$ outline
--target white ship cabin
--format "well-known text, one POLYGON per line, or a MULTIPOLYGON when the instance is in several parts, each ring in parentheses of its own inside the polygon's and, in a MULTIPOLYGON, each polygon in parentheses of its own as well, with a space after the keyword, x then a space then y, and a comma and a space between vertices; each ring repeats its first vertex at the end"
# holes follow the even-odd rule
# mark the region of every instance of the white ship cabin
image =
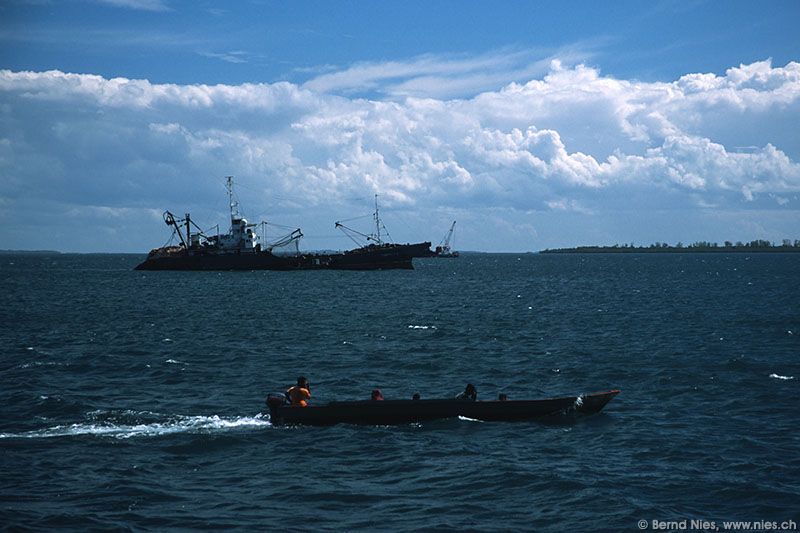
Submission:
POLYGON ((219 247, 223 250, 231 250, 256 251, 259 239, 254 224, 248 224, 247 220, 243 218, 232 218, 231 223, 231 227, 228 233, 219 235, 219 247))
POLYGON ((231 226, 228 234, 221 234, 207 238, 200 234, 191 234, 191 244, 192 248, 204 248, 207 246, 212 247, 218 251, 225 252, 239 251, 254 252, 260 251, 259 237, 255 229, 256 225, 248 223, 245 218, 231 218, 231 226))

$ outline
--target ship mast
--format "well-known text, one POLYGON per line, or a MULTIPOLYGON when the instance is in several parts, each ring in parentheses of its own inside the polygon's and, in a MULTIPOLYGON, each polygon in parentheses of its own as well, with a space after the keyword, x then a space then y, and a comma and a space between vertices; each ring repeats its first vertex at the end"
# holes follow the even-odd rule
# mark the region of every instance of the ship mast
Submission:
POLYGON ((238 201, 234 198, 233 189, 233 176, 226 176, 226 186, 228 193, 229 199, 229 203, 232 223, 236 220, 240 218, 238 207, 238 201))
POLYGON ((380 222, 378 206, 378 194, 375 194, 375 209, 374 218, 376 226, 376 240, 377 244, 382 244, 380 233, 380 222))
POLYGON ((374 218, 376 229, 374 236, 367 236, 368 240, 373 240, 379 245, 385 244, 384 243, 381 236, 381 228, 383 228, 383 233, 387 238, 390 243, 392 240, 391 236, 385 226, 382 222, 379 215, 378 198, 378 194, 375 194, 375 210, 373 218, 374 218))

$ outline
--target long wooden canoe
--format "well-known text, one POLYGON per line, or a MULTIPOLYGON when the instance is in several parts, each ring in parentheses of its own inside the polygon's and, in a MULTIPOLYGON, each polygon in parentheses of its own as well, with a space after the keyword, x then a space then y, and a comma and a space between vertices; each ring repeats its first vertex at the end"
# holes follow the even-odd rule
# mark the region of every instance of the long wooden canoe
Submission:
POLYGON ((341 423, 378 425, 401 424, 457 417, 463 417, 485 421, 518 421, 573 414, 593 414, 599 412, 620 390, 613 390, 589 394, 536 400, 484 401, 468 401, 451 399, 334 401, 326 404, 303 407, 284 404, 283 395, 271 395, 267 398, 272 424, 330 425, 341 423))

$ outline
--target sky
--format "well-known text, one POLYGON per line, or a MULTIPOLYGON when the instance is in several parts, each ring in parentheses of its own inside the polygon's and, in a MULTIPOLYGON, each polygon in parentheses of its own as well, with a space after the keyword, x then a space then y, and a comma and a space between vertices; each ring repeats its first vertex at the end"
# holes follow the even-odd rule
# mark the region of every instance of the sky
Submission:
POLYGON ((352 1, 6 0, 0 4, 0 249, 45 249, 72 252, 146 252, 171 238, 161 213, 189 214, 205 230, 228 229, 225 176, 234 176, 241 212, 252 222, 267 221, 267 240, 301 227, 303 249, 347 249, 356 245, 333 227, 338 219, 368 234, 376 193, 384 224, 395 242, 440 241, 456 219, 454 249, 515 252, 594 244, 800 239, 800 1, 548 2, 524 1, 352 1))

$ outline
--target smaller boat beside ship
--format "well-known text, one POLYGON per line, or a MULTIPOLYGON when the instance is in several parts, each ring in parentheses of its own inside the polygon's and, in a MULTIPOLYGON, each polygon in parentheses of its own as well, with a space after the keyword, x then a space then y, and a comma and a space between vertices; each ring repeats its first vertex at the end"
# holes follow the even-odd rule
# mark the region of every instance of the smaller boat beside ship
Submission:
POLYGON ((453 238, 456 221, 453 222, 449 230, 438 246, 435 248, 434 253, 435 257, 444 258, 455 258, 459 257, 459 251, 452 251, 451 244, 453 238))
POLYGON ((272 423, 276 425, 306 425, 323 426, 341 423, 375 425, 389 425, 413 423, 442 419, 461 417, 484 421, 521 421, 573 415, 588 415, 600 412, 607 403, 620 392, 618 389, 590 394, 533 400, 510 400, 476 401, 453 399, 436 399, 333 401, 326 404, 304 406, 287 404, 285 394, 269 394, 266 400, 272 423))
POLYGON ((399 247, 364 247, 344 252, 330 253, 300 253, 298 243, 303 234, 299 227, 271 244, 262 245, 257 229, 260 224, 252 224, 239 214, 238 203, 234 198, 233 179, 226 177, 230 208, 230 229, 225 234, 208 235, 193 222, 189 214, 180 220, 167 210, 164 214, 164 222, 173 228, 173 236, 178 235, 180 245, 169 245, 151 250, 146 259, 134 268, 138 270, 314 270, 324 269, 357 270, 413 269, 412 250, 399 247), (274 248, 292 246, 296 247, 294 253, 280 254, 274 252, 274 248))

